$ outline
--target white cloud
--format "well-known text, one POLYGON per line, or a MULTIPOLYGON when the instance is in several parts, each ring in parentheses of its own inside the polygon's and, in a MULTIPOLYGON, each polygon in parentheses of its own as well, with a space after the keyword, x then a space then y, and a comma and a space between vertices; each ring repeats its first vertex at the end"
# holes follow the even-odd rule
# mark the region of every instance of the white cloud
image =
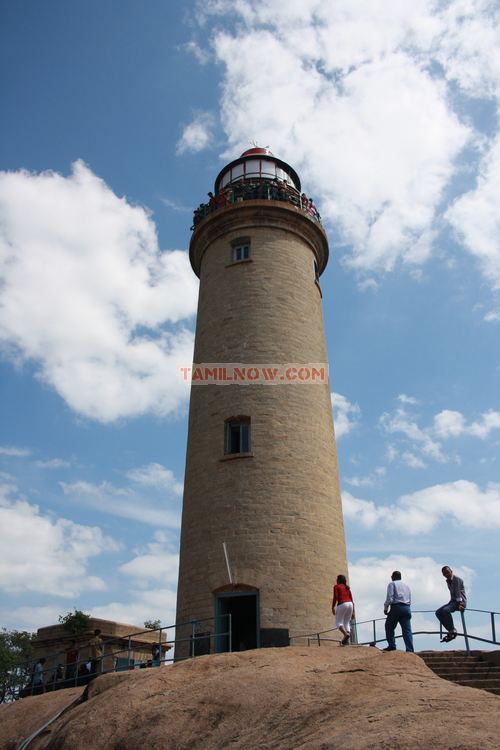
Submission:
POLYGON ((435 434, 442 438, 459 437, 465 435, 485 440, 493 430, 500 429, 500 411, 490 410, 482 414, 480 419, 467 424, 465 418, 461 412, 449 410, 444 410, 434 417, 434 430, 435 434))
POLYGON ((350 485, 354 487, 365 487, 372 486, 383 477, 385 476, 386 472, 386 468, 382 466, 376 467, 372 474, 365 476, 361 476, 344 477, 343 482, 350 485))
POLYGON ((0 446, 0 454, 9 457, 25 457, 31 455, 31 451, 29 449, 21 448, 13 446, 0 446))
MULTIPOLYGON (((313 0, 283 4, 280 0, 199 0, 196 17, 212 37, 215 59, 224 66, 220 119, 229 139, 225 155, 233 158, 255 138, 301 171, 306 189, 317 192, 322 215, 340 231, 342 241, 353 246, 344 261, 369 279, 369 287, 377 283, 372 275, 404 263, 415 278, 421 278, 421 267, 433 253, 436 237, 443 227, 441 218, 444 213, 468 251, 478 259, 481 269, 496 290, 500 287, 499 220, 496 205, 500 176, 500 137, 497 120, 479 115, 470 105, 471 98, 483 100, 493 110, 500 103, 500 8, 490 0, 418 0, 409 4, 393 0, 313 0), (464 182, 458 157, 467 144, 485 150, 476 188, 461 196, 464 182), (454 205, 446 212, 447 194, 459 194, 454 205)), ((495 310, 486 320, 498 319, 495 310)))
POLYGON ((65 495, 74 502, 101 512, 159 527, 178 528, 180 524, 180 508, 169 508, 166 504, 164 496, 157 500, 150 497, 145 497, 129 488, 118 488, 108 482, 103 482, 96 484, 85 481, 77 481, 72 483, 60 482, 61 486, 65 495))
POLYGON ((500 10, 497 3, 486 0, 455 0, 443 5, 440 16, 443 24, 443 31, 436 50, 437 58, 444 67, 447 78, 456 82, 471 98, 497 98, 500 94, 500 51, 498 43, 500 36, 500 10))
MULTIPOLYGON (((385 413, 380 417, 380 423, 384 430, 389 434, 401 434, 411 443, 413 453, 415 449, 421 451, 427 456, 441 462, 446 460, 440 444, 432 438, 429 432, 419 427, 415 419, 411 418, 404 408, 398 408, 393 414, 385 413)), ((408 459, 409 455, 408 452, 406 458, 408 459)))
POLYGON ((496 322, 500 321, 500 310, 492 310, 486 314, 485 315, 483 319, 487 322, 496 322))
POLYGON ((411 267, 424 263, 432 252, 433 225, 446 185, 454 175, 456 158, 472 134, 452 110, 445 80, 429 69, 447 24, 431 0, 408 4, 388 2, 330 0, 283 4, 275 0, 237 3, 204 3, 204 20, 212 13, 228 15, 224 31, 214 30, 214 48, 217 59, 225 66, 221 120, 230 142, 225 154, 233 157, 253 139, 270 144, 273 151, 300 170, 309 189, 318 192, 323 216, 333 222, 353 248, 348 264, 363 272, 391 270, 401 261, 411 267), (231 14, 244 21, 231 29, 231 14))
POLYGON ((66 468, 70 467, 71 463, 63 459, 57 458, 46 460, 39 460, 35 461, 35 465, 37 468, 53 470, 53 469, 66 468))
MULTIPOLYGON (((400 442, 396 448, 393 444, 389 446, 387 460, 392 462, 398 457, 401 462, 410 467, 419 469, 427 467, 426 460, 432 459, 440 462, 444 462, 450 459, 443 452, 442 441, 457 438, 469 437, 486 440, 494 430, 500 429, 500 412, 491 409, 481 414, 478 419, 468 422, 460 411, 445 409, 435 415, 430 425, 422 428, 418 423, 419 416, 409 414, 405 407, 395 409, 393 413, 384 413, 380 418, 380 425, 386 433, 399 437, 400 442)), ((399 396, 398 400, 404 404, 412 405, 420 403, 417 400, 399 396)), ((460 463, 460 458, 455 456, 454 460, 460 463)))
POLYGON ((397 399, 400 403, 412 405, 416 405, 419 403, 417 399, 415 397, 409 396, 405 394, 398 394, 397 399))
POLYGON ((349 433, 355 428, 358 423, 358 419, 361 415, 361 411, 358 405, 350 403, 345 396, 338 393, 331 393, 331 399, 334 415, 335 434, 337 439, 349 433))
POLYGON ((212 114, 208 112, 201 112, 196 114, 191 122, 184 127, 181 137, 177 143, 175 152, 179 155, 188 152, 196 153, 206 148, 211 144, 213 137, 213 131, 215 124, 215 120, 212 114))
POLYGON ((444 410, 434 417, 434 431, 437 436, 444 439, 451 437, 455 437, 462 434, 464 430, 464 417, 460 412, 449 410, 444 410))
POLYGON ((465 480, 435 485, 400 497, 394 505, 379 505, 370 500, 359 499, 346 492, 342 493, 344 515, 348 519, 361 524, 366 528, 373 528, 378 525, 409 535, 416 535, 430 532, 441 522, 449 520, 465 528, 489 530, 500 529, 500 484, 489 484, 485 490, 481 490, 475 483, 465 480))
MULTIPOLYGON (((91 608, 92 616, 135 625, 141 628, 144 621, 160 619, 163 626, 175 625, 176 605, 176 591, 168 588, 160 589, 140 590, 130 589, 129 594, 130 598, 125 601, 115 601, 91 608)), ((174 632, 170 631, 168 635, 169 639, 174 639, 174 632)))
POLYGON ((171 209, 176 212, 184 213, 188 213, 192 212, 192 208, 187 206, 182 205, 173 200, 163 196, 160 200, 166 207, 171 209))
POLYGON ((75 412, 103 422, 146 413, 167 414, 175 411, 187 397, 187 390, 177 375, 177 365, 192 361, 193 333, 178 324, 196 312, 197 284, 185 251, 160 252, 154 225, 146 210, 118 197, 81 162, 76 162, 69 178, 52 172, 33 174, 26 172, 0 173, 0 282, 2 286, 0 341, 7 359, 34 361, 40 378, 54 388, 75 412))
POLYGON ((490 150, 484 155, 476 185, 474 189, 458 198, 446 213, 446 217, 451 224, 469 252, 477 258, 484 274, 490 281, 494 289, 500 290, 500 213, 498 209, 498 196, 500 192, 500 134, 492 144, 490 150))
POLYGON ((182 495, 183 489, 183 484, 176 481, 173 472, 162 465, 157 463, 151 463, 151 464, 131 470, 127 472, 127 478, 136 483, 157 488, 164 489, 176 495, 182 495))
POLYGON ((155 534, 153 541, 146 545, 145 550, 139 550, 133 559, 119 567, 120 572, 134 579, 136 583, 147 585, 150 580, 157 580, 176 588, 178 575, 179 556, 177 552, 172 552, 165 535, 160 531, 155 534))
POLYGON ((39 628, 58 623, 58 618, 62 613, 61 603, 57 605, 35 606, 6 607, 0 610, 0 619, 3 627, 10 629, 25 630, 29 632, 34 632, 39 628))
POLYGON ((206 48, 201 47, 196 41, 192 40, 184 45, 183 46, 184 50, 190 54, 192 54, 198 62, 202 65, 206 65, 210 61, 211 57, 210 53, 206 48))
POLYGON ((410 451, 404 451, 401 455, 401 459, 403 463, 411 468, 421 469, 422 468, 426 468, 426 465, 422 459, 410 451))
POLYGON ((342 503, 344 518, 355 521, 367 528, 373 528, 379 522, 382 515, 380 510, 373 501, 368 501, 357 498, 347 491, 342 491, 342 503))
POLYGON ((113 539, 103 534, 100 528, 81 525, 63 518, 55 519, 41 512, 39 508, 22 498, 13 498, 13 487, 0 487, 0 544, 2 551, 0 562, 0 588, 9 593, 36 592, 69 598, 76 596, 85 590, 105 590, 105 584, 101 578, 87 574, 88 559, 104 553, 116 551, 120 547, 113 539))

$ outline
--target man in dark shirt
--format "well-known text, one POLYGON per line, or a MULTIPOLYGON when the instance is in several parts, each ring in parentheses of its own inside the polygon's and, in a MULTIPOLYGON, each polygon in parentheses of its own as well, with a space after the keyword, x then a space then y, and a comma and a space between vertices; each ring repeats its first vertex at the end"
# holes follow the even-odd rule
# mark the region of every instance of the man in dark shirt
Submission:
POLYGON ((449 566, 442 567, 442 575, 445 577, 450 594, 450 601, 438 609, 435 614, 438 619, 447 632, 442 640, 448 642, 456 638, 457 634, 454 625, 452 613, 458 610, 462 612, 466 607, 467 602, 463 580, 454 574, 449 566))

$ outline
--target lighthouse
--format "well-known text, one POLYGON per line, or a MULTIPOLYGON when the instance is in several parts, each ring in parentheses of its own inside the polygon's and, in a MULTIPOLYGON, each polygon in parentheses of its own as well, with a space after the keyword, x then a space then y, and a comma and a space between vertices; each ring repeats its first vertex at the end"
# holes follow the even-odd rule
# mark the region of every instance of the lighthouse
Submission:
POLYGON ((293 168, 266 149, 254 147, 224 167, 218 175, 209 201, 195 211, 189 261, 200 280, 189 416, 177 602, 177 657, 188 655, 190 634, 198 623, 205 651, 243 650, 256 647, 288 645, 290 636, 332 628, 331 591, 336 575, 348 573, 323 319, 320 279, 328 260, 328 240, 313 202, 302 191, 300 178, 293 168))

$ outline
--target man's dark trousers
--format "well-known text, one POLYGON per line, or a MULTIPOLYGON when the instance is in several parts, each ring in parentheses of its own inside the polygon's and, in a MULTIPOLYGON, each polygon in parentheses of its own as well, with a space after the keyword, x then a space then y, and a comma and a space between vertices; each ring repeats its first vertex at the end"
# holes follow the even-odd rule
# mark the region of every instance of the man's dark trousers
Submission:
POLYGON ((411 610, 410 605, 400 603, 390 604, 390 610, 385 623, 386 638, 390 649, 396 649, 395 634, 395 628, 400 623, 403 637, 407 652, 414 652, 413 639, 411 627, 411 610))

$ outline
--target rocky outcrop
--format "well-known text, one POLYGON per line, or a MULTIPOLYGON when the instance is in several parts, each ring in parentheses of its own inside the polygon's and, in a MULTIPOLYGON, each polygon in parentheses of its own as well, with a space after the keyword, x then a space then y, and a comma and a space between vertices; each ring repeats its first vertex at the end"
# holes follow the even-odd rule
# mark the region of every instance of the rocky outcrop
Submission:
MULTIPOLYGON (((417 748, 439 750, 481 750, 500 747, 500 698, 479 690, 455 685, 435 675, 417 655, 398 652, 383 653, 372 647, 336 647, 304 648, 294 647, 205 656, 167 667, 104 675, 90 684, 86 701, 68 711, 50 727, 50 731, 30 745, 30 750, 212 750, 295 750, 363 750, 413 750, 417 748)), ((32 724, 35 713, 65 692, 28 698, 0 709, 0 748, 14 750, 19 744, 20 730, 32 724)))

